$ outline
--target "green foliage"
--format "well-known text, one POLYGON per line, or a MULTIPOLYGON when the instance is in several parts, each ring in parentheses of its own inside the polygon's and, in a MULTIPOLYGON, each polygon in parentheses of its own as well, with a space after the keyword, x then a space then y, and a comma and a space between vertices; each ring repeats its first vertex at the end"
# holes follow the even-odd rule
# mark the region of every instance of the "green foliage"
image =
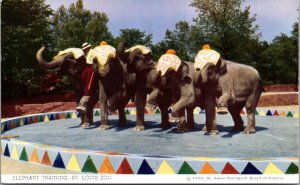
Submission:
POLYGON ((113 41, 113 37, 107 26, 108 20, 108 16, 104 13, 96 12, 92 12, 88 10, 84 9, 82 0, 78 0, 75 5, 73 2, 67 10, 63 5, 54 13, 53 20, 53 32, 55 40, 54 45, 54 50, 58 51, 73 47, 81 48, 81 47, 84 42, 88 42, 94 46, 98 45, 100 41, 104 40, 110 43, 113 41))
POLYGON ((116 47, 118 43, 122 41, 126 42, 129 45, 127 46, 141 45, 150 46, 152 43, 152 34, 145 35, 147 34, 146 33, 137 29, 121 29, 120 32, 121 32, 120 36, 117 37, 114 42, 116 47))
POLYGON ((49 17, 52 13, 52 11, 49 7, 49 5, 45 5, 44 0, 7 0, 2 1, 1 24, 2 29, 1 38, 2 61, 1 66, 3 70, 1 74, 2 84, 2 93, 3 97, 10 97, 31 95, 39 92, 38 89, 40 81, 40 78, 42 71, 38 66, 35 57, 36 52, 45 41, 51 41, 50 21, 49 17))

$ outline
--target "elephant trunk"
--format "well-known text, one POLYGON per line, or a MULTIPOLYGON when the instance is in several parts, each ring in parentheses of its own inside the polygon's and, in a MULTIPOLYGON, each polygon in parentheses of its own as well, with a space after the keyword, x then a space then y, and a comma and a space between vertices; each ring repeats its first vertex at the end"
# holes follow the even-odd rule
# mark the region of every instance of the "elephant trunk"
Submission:
POLYGON ((194 103, 195 99, 195 97, 193 93, 191 93, 187 95, 182 95, 178 101, 172 106, 172 111, 177 112, 182 109, 186 108, 192 104, 194 103))
POLYGON ((53 69, 59 67, 62 63, 64 61, 57 59, 50 62, 49 63, 45 61, 42 55, 45 49, 44 45, 43 47, 41 47, 38 51, 36 55, 37 60, 40 66, 44 69, 53 69))
POLYGON ((207 75, 208 69, 208 67, 204 67, 201 72, 202 82, 204 84, 207 82, 208 78, 208 73, 207 75))

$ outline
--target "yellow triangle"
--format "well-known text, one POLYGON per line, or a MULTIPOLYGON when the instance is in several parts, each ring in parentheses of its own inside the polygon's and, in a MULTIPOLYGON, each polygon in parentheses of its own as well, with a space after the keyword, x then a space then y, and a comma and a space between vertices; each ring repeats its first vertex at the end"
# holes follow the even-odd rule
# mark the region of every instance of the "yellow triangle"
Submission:
POLYGON ((168 163, 167 161, 163 161, 163 162, 160 166, 160 167, 157 172, 156 174, 176 174, 169 164, 168 163))
POLYGON ((136 115, 136 110, 134 109, 132 109, 130 113, 130 115, 136 115))
POLYGON ((284 174, 282 171, 271 162, 270 162, 266 169, 265 168, 264 174, 284 174))
POLYGON ((24 126, 24 123, 22 119, 20 119, 20 126, 24 126))
POLYGON ((71 118, 77 118, 77 115, 74 113, 76 112, 73 113, 71 118))
POLYGON ((293 117, 298 118, 299 118, 299 114, 300 113, 296 112, 295 113, 293 116, 293 117))
POLYGON ((49 119, 47 115, 46 115, 44 119, 44 122, 49 122, 49 119))
POLYGON ((79 171, 80 173, 81 169, 75 155, 73 153, 71 157, 71 158, 66 168, 67 169, 75 171, 79 171))
POLYGON ((14 146, 11 154, 11 158, 19 160, 19 156, 15 145, 14 146))
POLYGON ((261 112, 260 110, 259 116, 266 116, 266 113, 262 110, 261 112))

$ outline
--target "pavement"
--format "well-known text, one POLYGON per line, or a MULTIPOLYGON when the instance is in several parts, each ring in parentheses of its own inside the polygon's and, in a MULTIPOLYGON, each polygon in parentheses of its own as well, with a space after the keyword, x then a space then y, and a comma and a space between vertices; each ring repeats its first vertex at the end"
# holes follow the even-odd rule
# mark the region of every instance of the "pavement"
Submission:
MULTIPOLYGON (((205 157, 244 158, 298 157, 299 147, 298 143, 299 133, 299 119, 286 117, 256 117, 257 129, 257 133, 248 135, 241 132, 232 132, 233 124, 232 120, 229 115, 221 116, 217 115, 217 122, 219 125, 220 134, 212 136, 207 135, 201 130, 204 125, 205 118, 204 114, 195 115, 196 129, 186 133, 176 133, 176 124, 170 129, 164 130, 159 127, 160 117, 159 113, 154 115, 146 115, 145 119, 147 127, 146 131, 138 132, 133 131, 136 117, 127 115, 128 125, 124 128, 117 127, 118 117, 114 115, 109 117, 111 128, 105 131, 98 130, 98 126, 85 129, 78 126, 79 119, 58 120, 47 123, 38 123, 16 128, 6 132, 2 135, 21 135, 18 139, 34 143, 39 143, 61 147, 102 151, 106 151, 152 155, 161 155, 205 157)), ((1 156, 1 173, 37 173, 75 173, 63 170, 46 167, 34 164, 28 164, 1 156)), ((241 116, 246 124, 246 115, 241 116)), ((96 123, 99 123, 99 117, 95 117, 96 123)))

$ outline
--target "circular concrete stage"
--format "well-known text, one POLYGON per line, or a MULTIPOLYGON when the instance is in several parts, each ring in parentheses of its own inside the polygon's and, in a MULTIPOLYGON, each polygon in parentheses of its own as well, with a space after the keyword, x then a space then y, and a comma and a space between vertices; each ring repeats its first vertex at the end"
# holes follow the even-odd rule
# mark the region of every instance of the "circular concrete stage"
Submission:
MULTIPOLYGON (((127 125, 124 129, 117 127, 118 115, 109 115, 111 129, 104 131, 98 129, 100 121, 99 111, 94 111, 96 125, 86 129, 79 127, 80 120, 78 113, 71 111, 59 112, 28 116, 16 118, 2 122, 2 135, 19 135, 18 139, 2 140, 2 154, 15 159, 83 172, 106 173, 122 173, 145 174, 173 173, 177 174, 184 173, 192 174, 197 173, 206 174, 212 172, 219 174, 227 172, 227 174, 261 174, 278 172, 282 174, 298 172, 298 163, 299 113, 294 111, 272 110, 258 109, 256 118, 257 132, 249 135, 242 132, 232 132, 233 124, 232 118, 228 115, 224 116, 217 116, 220 135, 207 135, 201 130, 205 121, 205 114, 198 109, 194 110, 195 115, 196 129, 185 133, 177 133, 175 123, 171 129, 164 130, 159 127, 160 118, 159 109, 146 111, 150 114, 145 115, 147 130, 140 132, 133 131, 136 117, 134 108, 127 108, 127 125)), ((247 121, 246 116, 242 111, 242 117, 246 125, 247 121)))

